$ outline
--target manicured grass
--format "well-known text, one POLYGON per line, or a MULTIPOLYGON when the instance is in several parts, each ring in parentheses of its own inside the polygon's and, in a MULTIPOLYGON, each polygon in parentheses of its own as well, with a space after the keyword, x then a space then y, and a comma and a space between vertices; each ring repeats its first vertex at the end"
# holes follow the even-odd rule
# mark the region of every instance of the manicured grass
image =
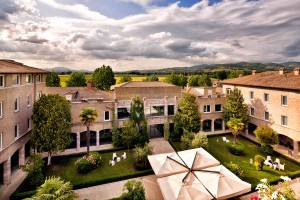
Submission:
MULTIPOLYGON (((66 86, 66 82, 65 84, 66 81, 69 77, 69 75, 59 75, 61 82, 61 86, 64 87, 66 86)), ((131 75, 132 81, 143 81, 144 78, 145 80, 146 76, 137 76, 133 75, 132 77, 131 75)), ((116 81, 116 83, 120 83, 119 82, 121 75, 115 75, 116 81)), ((162 81, 165 79, 165 75, 158 75, 159 80, 162 81)), ((86 79, 90 79, 93 77, 90 75, 86 75, 86 79)))
MULTIPOLYGON (((239 136, 237 141, 245 146, 245 155, 240 156, 236 156, 229 153, 226 147, 226 143, 222 141, 222 136, 217 137, 209 137, 209 148, 206 150, 211 154, 224 165, 226 163, 232 162, 239 165, 243 169, 244 173, 243 180, 252 184, 252 188, 255 188, 262 178, 267 178, 271 182, 275 183, 280 180, 280 176, 284 175, 285 176, 293 177, 297 174, 300 174, 300 164, 296 162, 291 161, 279 154, 271 157, 273 161, 277 158, 279 158, 281 163, 285 163, 285 171, 279 171, 264 165, 263 171, 256 171, 254 164, 250 164, 250 158, 254 159, 255 155, 259 154, 265 157, 268 156, 262 152, 259 146, 239 136)), ((174 146, 176 150, 181 150, 180 146, 180 142, 173 142, 174 146)), ((232 142, 233 140, 233 135, 227 135, 226 137, 232 142)))

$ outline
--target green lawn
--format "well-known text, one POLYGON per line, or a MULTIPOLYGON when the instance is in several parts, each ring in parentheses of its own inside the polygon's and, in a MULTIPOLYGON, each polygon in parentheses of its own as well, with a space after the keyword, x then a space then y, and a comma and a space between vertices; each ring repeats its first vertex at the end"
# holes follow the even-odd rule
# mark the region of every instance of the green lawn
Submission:
MULTIPOLYGON (((61 86, 64 87, 66 86, 66 82, 65 84, 66 81, 69 77, 69 75, 59 75, 61 82, 61 86)), ((133 82, 134 81, 141 81, 147 77, 145 76, 131 76, 133 82)), ((159 80, 162 81, 165 79, 165 75, 158 75, 159 80)), ((120 79, 121 75, 115 75, 116 81, 118 83, 120 79)), ((86 79, 90 79, 93 77, 90 75, 86 75, 86 79)))
MULTIPOLYGON (((240 136, 238 138, 238 142, 242 143, 245 147, 245 155, 241 156, 235 156, 229 153, 226 147, 226 143, 222 141, 222 136, 217 137, 209 137, 209 148, 206 150, 211 154, 218 160, 222 163, 221 164, 232 162, 239 165, 244 171, 244 175, 243 180, 252 184, 252 188, 255 188, 262 178, 267 178, 271 182, 275 182, 279 180, 281 175, 288 176, 290 177, 296 174, 300 174, 300 164, 289 160, 278 154, 275 156, 271 156, 273 162, 277 158, 279 158, 281 163, 285 163, 285 171, 279 171, 264 165, 263 171, 256 171, 254 164, 250 164, 250 158, 254 158, 255 155, 259 154, 265 157, 268 156, 262 153, 259 146, 245 139, 240 136)), ((181 150, 180 146, 180 142, 174 142, 174 146, 177 150, 181 150)), ((232 143, 233 139, 233 135, 226 135, 227 139, 229 139, 232 143)))

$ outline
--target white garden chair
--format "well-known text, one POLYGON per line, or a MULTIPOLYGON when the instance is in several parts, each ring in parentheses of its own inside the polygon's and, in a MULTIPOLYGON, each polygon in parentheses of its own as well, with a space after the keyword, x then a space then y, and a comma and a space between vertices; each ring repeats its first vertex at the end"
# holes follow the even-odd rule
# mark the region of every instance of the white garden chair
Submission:
POLYGON ((222 139, 224 142, 228 142, 227 141, 226 137, 222 137, 222 139))
POLYGON ((285 162, 284 164, 279 164, 278 167, 279 170, 284 170, 285 166, 285 162))
POLYGON ((270 160, 266 159, 264 162, 264 164, 272 168, 273 167, 272 160, 270 160))
POLYGON ((117 157, 116 153, 113 153, 112 160, 116 160, 117 158, 117 157))
POLYGON ((272 161, 271 156, 268 155, 266 160, 271 161, 272 161))
POLYGON ((126 153, 125 151, 121 157, 122 159, 126 159, 127 158, 126 153))
POLYGON ((280 161, 277 157, 274 162, 275 163, 280 164, 280 161))
POLYGON ((115 165, 115 161, 114 160, 110 160, 109 163, 109 165, 114 166, 115 165))
POLYGON ((119 162, 121 161, 121 158, 119 157, 117 157, 116 161, 119 162))

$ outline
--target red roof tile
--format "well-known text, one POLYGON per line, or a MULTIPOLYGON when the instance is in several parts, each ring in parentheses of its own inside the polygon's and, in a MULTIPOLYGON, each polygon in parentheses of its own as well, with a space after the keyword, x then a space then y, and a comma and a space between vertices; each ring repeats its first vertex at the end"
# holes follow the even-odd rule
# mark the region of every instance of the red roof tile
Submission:
POLYGON ((12 60, 8 60, 0 59, 0 73, 3 74, 20 73, 49 73, 45 70, 39 69, 38 68, 30 67, 18 62, 12 60))

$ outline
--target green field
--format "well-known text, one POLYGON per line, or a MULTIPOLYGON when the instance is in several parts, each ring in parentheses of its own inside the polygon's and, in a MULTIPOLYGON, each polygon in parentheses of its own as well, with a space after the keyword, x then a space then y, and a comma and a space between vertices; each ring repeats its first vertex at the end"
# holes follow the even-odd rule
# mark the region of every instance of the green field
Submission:
MULTIPOLYGON (((64 87, 66 86, 66 82, 65 84, 66 81, 69 77, 69 75, 59 75, 61 83, 61 86, 64 87)), ((139 76, 133 75, 132 77, 131 75, 132 81, 143 81, 143 79, 144 79, 148 76, 139 76)), ((115 75, 116 81, 116 83, 119 83, 119 81, 122 75, 115 75)), ((165 75, 158 75, 160 81, 163 81, 165 79, 165 75)), ((87 79, 92 79, 92 76, 90 75, 86 75, 86 79, 89 80, 87 79)))

